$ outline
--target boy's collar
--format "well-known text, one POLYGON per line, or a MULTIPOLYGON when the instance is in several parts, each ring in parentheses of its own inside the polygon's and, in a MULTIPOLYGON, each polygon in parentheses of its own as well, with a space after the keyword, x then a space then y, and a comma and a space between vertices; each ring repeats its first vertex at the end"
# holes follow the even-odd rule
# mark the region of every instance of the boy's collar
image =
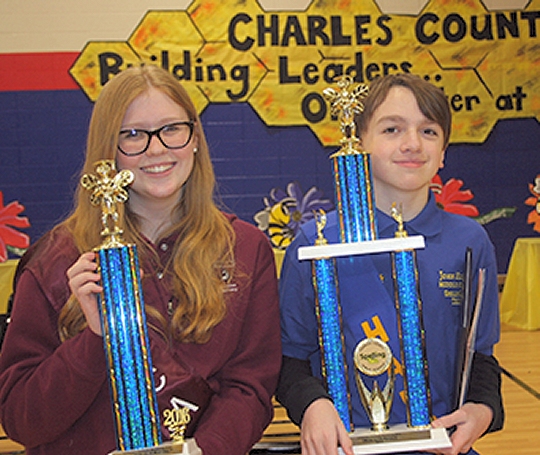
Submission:
MULTIPOLYGON (((442 230, 442 211, 436 206, 434 195, 430 192, 429 198, 427 203, 422 210, 416 217, 409 221, 404 223, 404 226, 409 235, 422 235, 425 237, 431 237, 439 234, 442 230)), ((398 224, 392 217, 377 209, 377 217, 379 233, 381 238, 393 237, 398 224)))

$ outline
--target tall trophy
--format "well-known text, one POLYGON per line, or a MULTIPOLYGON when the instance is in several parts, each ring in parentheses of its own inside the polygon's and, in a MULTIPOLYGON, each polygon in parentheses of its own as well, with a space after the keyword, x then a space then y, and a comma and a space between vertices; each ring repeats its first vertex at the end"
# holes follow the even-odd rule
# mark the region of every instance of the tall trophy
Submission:
POLYGON ((96 174, 84 174, 81 179, 81 185, 91 193, 90 200, 92 204, 100 207, 102 211, 102 244, 96 248, 98 268, 101 275, 102 293, 98 296, 104 347, 106 356, 112 405, 116 428, 117 448, 112 454, 139 454, 143 455, 178 454, 202 455, 193 438, 184 440, 183 433, 190 420, 189 412, 185 409, 168 410, 165 422, 172 436, 172 442, 162 443, 159 413, 156 396, 141 283, 139 262, 136 245, 123 243, 117 208, 117 204, 125 203, 129 197, 125 187, 132 183, 134 177, 132 172, 127 170, 116 172, 114 160, 103 160, 95 163, 96 174))
POLYGON ((366 85, 353 86, 353 79, 345 75, 337 81, 338 89, 328 88, 323 93, 331 105, 331 113, 338 118, 343 136, 340 149, 331 156, 339 224, 340 243, 330 245, 324 238, 323 230, 325 218, 323 212, 316 216, 318 234, 314 245, 298 248, 298 260, 311 260, 322 363, 322 374, 329 393, 346 428, 350 432, 355 454, 373 454, 451 448, 451 443, 445 428, 431 429, 431 402, 422 317, 422 304, 419 293, 415 249, 425 247, 423 236, 408 236, 404 229, 400 211, 394 205, 392 215, 398 226, 395 237, 388 239, 378 239, 377 224, 371 175, 370 153, 361 149, 353 117, 363 111, 363 100, 369 91, 366 85), (341 308, 339 300, 339 282, 335 269, 335 258, 384 252, 391 254, 394 290, 407 413, 407 422, 392 426, 388 425, 395 389, 394 355, 386 343, 377 338, 359 339, 353 354, 355 382, 362 404, 371 423, 371 428, 353 428, 347 370, 348 372, 341 322, 341 308))

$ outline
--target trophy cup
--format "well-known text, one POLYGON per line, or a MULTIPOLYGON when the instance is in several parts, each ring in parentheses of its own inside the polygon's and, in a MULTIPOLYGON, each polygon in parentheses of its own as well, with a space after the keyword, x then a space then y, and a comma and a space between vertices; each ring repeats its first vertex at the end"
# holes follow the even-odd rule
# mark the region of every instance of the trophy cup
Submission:
POLYGON ((165 422, 173 438, 172 442, 162 443, 159 414, 152 371, 152 366, 136 245, 125 245, 122 240, 122 230, 118 224, 117 204, 126 202, 129 193, 123 188, 132 183, 134 177, 131 171, 124 170, 117 172, 113 160, 102 160, 95 164, 96 174, 83 174, 80 184, 91 193, 90 201, 93 205, 100 206, 102 211, 102 231, 103 243, 95 249, 103 290, 98 297, 113 412, 116 426, 117 448, 112 454, 139 454, 143 455, 176 454, 200 455, 201 451, 192 439, 184 441, 183 433, 190 418, 188 411, 183 409, 168 410, 165 422))
POLYGON ((340 120, 340 128, 343 135, 339 151, 332 155, 336 202, 339 220, 340 244, 329 244, 324 240, 322 222, 316 219, 318 235, 315 245, 298 248, 298 260, 311 260, 316 300, 323 377, 340 416, 351 437, 355 454, 372 454, 435 449, 452 447, 445 428, 431 429, 431 405, 423 329, 414 250, 425 246, 423 236, 408 236, 404 230, 401 216, 395 207, 392 215, 399 224, 395 239, 378 239, 377 227, 369 152, 362 149, 356 136, 354 115, 363 112, 362 99, 367 96, 368 88, 363 85, 354 87, 349 75, 338 79, 338 91, 328 87, 323 93, 331 104, 331 113, 340 120), (348 372, 341 329, 341 309, 337 291, 339 287, 335 266, 328 266, 335 258, 383 252, 391 253, 394 290, 404 377, 407 422, 389 427, 387 423, 392 405, 395 376, 392 353, 387 345, 380 340, 372 338, 360 341, 356 346, 354 356, 356 385, 363 405, 372 424, 371 428, 354 428, 350 418, 350 397, 346 379, 335 377, 348 372), (381 389, 378 382, 386 375, 386 385, 381 389), (366 383, 367 376, 372 378, 372 391, 366 383), (341 345, 336 348, 335 341, 340 339, 341 345), (349 407, 345 413, 345 404, 349 407))

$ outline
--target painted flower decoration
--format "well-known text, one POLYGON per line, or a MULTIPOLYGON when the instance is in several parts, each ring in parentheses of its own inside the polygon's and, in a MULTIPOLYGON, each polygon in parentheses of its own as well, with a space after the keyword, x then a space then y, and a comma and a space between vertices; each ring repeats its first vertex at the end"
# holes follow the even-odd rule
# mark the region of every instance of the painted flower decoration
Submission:
POLYGON ((431 182, 430 187, 435 196, 436 203, 442 209, 448 212, 454 213, 470 217, 483 225, 487 224, 492 221, 502 218, 510 218, 515 212, 518 207, 503 207, 495 209, 485 214, 480 215, 478 209, 475 205, 463 203, 470 201, 474 196, 470 190, 461 190, 464 183, 461 179, 451 178, 443 184, 440 175, 435 175, 431 182))
POLYGON ((30 224, 27 217, 23 217, 17 216, 24 210, 24 206, 16 201, 14 201, 5 206, 3 202, 3 194, 0 190, 0 262, 5 262, 8 258, 8 249, 13 249, 9 247, 23 250, 29 247, 29 236, 12 228, 26 228, 30 226, 30 224))
POLYGON ((323 198, 323 193, 315 187, 310 188, 304 195, 297 182, 292 182, 287 185, 286 192, 279 188, 273 188, 270 192, 269 197, 262 198, 266 207, 254 215, 254 219, 261 230, 266 232, 270 238, 272 245, 279 249, 284 249, 291 243, 302 224, 313 218, 313 211, 321 209, 328 211, 333 209, 333 203, 329 200, 323 198))
POLYGON ((529 183, 529 189, 532 196, 526 199, 525 204, 535 208, 529 213, 527 220, 527 224, 533 224, 533 228, 536 232, 540 232, 540 174, 538 174, 535 180, 535 184, 529 183))
POLYGON ((461 189, 464 183, 462 180, 451 178, 443 185, 441 177, 438 174, 432 179, 430 187, 435 196, 436 204, 442 209, 448 212, 459 214, 471 217, 478 216, 479 214, 477 207, 471 204, 465 204, 464 202, 470 201, 474 196, 470 190, 463 190, 461 189))

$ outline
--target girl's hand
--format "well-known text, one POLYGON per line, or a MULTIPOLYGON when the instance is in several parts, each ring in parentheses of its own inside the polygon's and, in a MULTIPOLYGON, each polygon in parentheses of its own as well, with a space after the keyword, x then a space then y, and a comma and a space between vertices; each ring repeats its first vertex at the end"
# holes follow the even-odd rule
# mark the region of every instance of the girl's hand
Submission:
POLYGON ((97 296, 104 289, 98 284, 100 280, 100 275, 97 271, 97 265, 94 252, 88 252, 82 254, 79 258, 67 271, 68 280, 71 291, 78 301, 84 314, 89 327, 95 334, 102 336, 100 316, 98 307, 97 296))

